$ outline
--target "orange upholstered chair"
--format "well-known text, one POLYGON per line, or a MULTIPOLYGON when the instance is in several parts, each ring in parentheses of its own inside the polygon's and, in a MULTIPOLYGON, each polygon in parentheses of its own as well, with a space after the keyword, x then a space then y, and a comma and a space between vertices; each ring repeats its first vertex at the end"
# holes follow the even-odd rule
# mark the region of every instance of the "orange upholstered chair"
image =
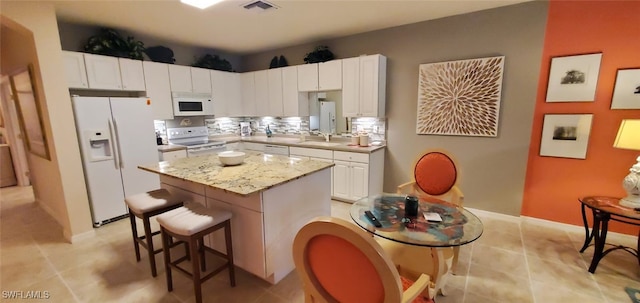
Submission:
POLYGON ((415 282, 402 278, 395 266, 371 235, 357 226, 339 218, 331 217, 318 217, 302 227, 295 237, 293 245, 293 256, 297 272, 302 280, 305 293, 305 302, 378 303, 423 302, 434 302, 429 298, 420 294, 431 285, 429 276, 422 274, 415 282))
POLYGON ((414 165, 414 178, 412 181, 402 184, 397 187, 397 193, 412 195, 425 198, 434 197, 462 206, 464 197, 462 192, 457 185, 459 178, 458 166, 456 161, 447 151, 440 149, 427 150, 414 165))
MULTIPOLYGON (((464 195, 457 185, 460 178, 457 162, 448 152, 442 149, 431 149, 424 152, 422 156, 416 161, 414 168, 414 177, 412 181, 397 186, 397 193, 416 196, 424 200, 435 198, 449 202, 456 205, 463 206, 464 195)), ((436 281, 436 291, 444 292, 439 286, 441 282, 437 281, 438 277, 450 273, 454 273, 458 264, 459 247, 447 248, 438 248, 447 262, 446 272, 435 275, 435 269, 432 262, 433 254, 430 248, 417 246, 408 246, 384 239, 377 239, 378 243, 382 246, 389 257, 397 264, 404 268, 408 277, 414 276, 423 273, 430 274, 436 281)))

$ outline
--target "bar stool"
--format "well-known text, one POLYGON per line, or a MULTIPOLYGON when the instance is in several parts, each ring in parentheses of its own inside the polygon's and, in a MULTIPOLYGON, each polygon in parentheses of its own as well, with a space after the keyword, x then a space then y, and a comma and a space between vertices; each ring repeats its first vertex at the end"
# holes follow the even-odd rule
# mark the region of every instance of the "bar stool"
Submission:
POLYGON ((157 220, 161 228, 167 284, 168 291, 173 291, 171 267, 192 278, 197 303, 202 303, 201 284, 226 268, 229 270, 230 285, 235 288, 235 276, 230 225, 231 213, 224 210, 207 208, 197 203, 185 203, 185 206, 167 212, 158 216, 157 220), (205 246, 203 240, 205 236, 221 228, 225 230, 225 238, 226 254, 205 246), (202 278, 200 273, 206 270, 204 255, 205 250, 226 259, 226 262, 202 278), (171 260, 170 248, 172 247, 171 237, 187 243, 189 248, 186 255, 174 261, 171 260), (192 266, 191 273, 177 265, 182 262, 191 259, 192 266))
POLYGON ((164 189, 159 189, 126 197, 125 202, 129 210, 129 216, 131 225, 134 247, 137 261, 141 261, 139 245, 147 249, 152 274, 153 278, 157 276, 155 257, 156 254, 162 251, 162 248, 158 249, 154 249, 153 240, 154 235, 160 234, 160 231, 151 232, 150 218, 165 212, 182 206, 184 203, 164 189), (144 235, 139 237, 136 224, 136 216, 142 220, 144 228, 144 235))

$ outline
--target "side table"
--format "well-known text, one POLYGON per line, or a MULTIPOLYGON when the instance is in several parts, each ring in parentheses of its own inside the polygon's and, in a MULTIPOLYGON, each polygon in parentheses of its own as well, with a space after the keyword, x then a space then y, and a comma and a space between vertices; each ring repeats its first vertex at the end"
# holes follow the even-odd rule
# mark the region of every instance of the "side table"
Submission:
POLYGON ((585 229, 585 241, 580 251, 581 254, 590 244, 593 239, 595 241, 594 254, 589 268, 589 272, 594 273, 601 259, 610 252, 619 249, 625 250, 637 257, 640 266, 640 233, 636 249, 620 245, 609 248, 605 250, 606 238, 609 220, 612 220, 637 226, 640 226, 640 212, 634 210, 620 205, 620 198, 600 196, 587 196, 579 199, 581 206, 582 217, 585 229), (593 226, 590 233, 586 212, 587 207, 591 209, 593 218, 593 226))

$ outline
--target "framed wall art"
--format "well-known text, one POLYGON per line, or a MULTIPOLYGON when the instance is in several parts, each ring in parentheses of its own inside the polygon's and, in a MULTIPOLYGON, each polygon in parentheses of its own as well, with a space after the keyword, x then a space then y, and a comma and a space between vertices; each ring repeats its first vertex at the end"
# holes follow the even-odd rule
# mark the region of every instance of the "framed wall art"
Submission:
POLYGON ((592 54, 558 57, 552 58, 548 82, 546 98, 546 102, 594 102, 602 54, 592 54))
POLYGON ((585 159, 590 132, 593 114, 545 114, 544 117, 542 136, 540 147, 540 155, 544 156, 563 157, 568 158, 585 159))
POLYGON ((29 65, 28 67, 10 76, 12 92, 16 102, 16 107, 20 124, 27 143, 27 149, 32 153, 45 159, 50 160, 49 150, 45 135, 42 118, 42 112, 39 98, 33 87, 34 79, 33 65, 29 65))
POLYGON ((497 137, 504 63, 505 56, 493 57, 425 64, 419 66, 418 100, 417 111, 416 134, 424 134, 474 136, 497 137))
POLYGON ((612 98, 611 109, 640 109, 640 68, 632 68, 628 69, 618 69, 612 98))

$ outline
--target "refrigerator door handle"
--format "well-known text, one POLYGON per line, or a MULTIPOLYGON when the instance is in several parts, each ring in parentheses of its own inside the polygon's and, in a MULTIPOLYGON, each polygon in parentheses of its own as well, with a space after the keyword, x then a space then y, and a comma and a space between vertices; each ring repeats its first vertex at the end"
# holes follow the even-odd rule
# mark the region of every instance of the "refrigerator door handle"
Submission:
POLYGON ((115 144, 117 148, 117 152, 119 160, 119 166, 120 168, 124 168, 124 162, 122 156, 121 148, 119 140, 119 133, 117 125, 117 122, 114 118, 113 123, 113 125, 116 137, 115 140, 115 144))
POLYGON ((120 169, 119 164, 120 163, 118 150, 117 152, 115 144, 116 134, 114 128, 113 123, 111 119, 108 119, 108 125, 112 140, 111 144, 113 155, 114 153, 114 162, 116 170, 120 169))

